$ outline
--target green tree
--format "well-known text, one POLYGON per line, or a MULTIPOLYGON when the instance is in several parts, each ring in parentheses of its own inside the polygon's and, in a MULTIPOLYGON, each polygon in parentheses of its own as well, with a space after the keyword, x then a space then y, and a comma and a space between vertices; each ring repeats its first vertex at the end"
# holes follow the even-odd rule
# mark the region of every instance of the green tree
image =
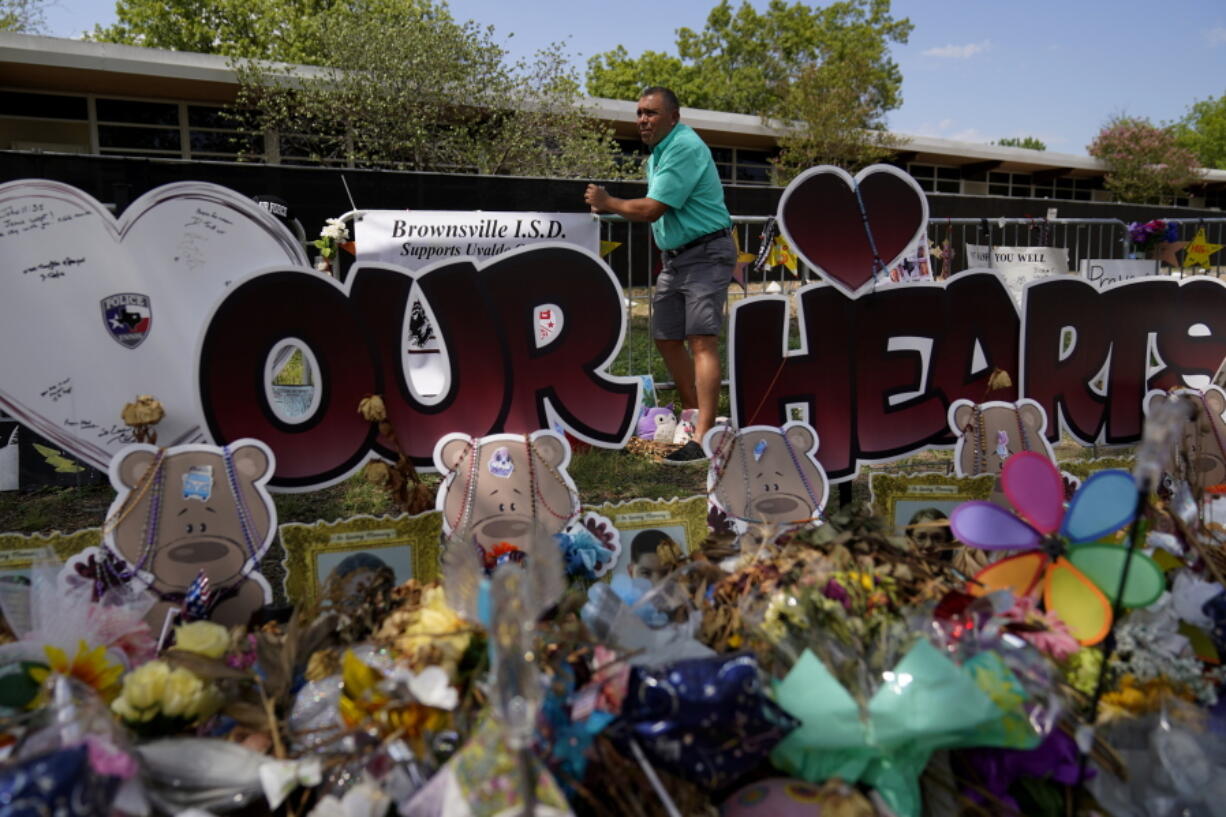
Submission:
POLYGON ((1197 101, 1190 108, 1183 118, 1173 125, 1179 145, 1193 151, 1202 167, 1226 169, 1226 93, 1220 97, 1197 101))
POLYGON ((789 117, 788 103, 796 101, 791 88, 825 63, 855 54, 865 74, 850 78, 873 112, 884 112, 901 105, 901 72, 888 53, 889 42, 905 43, 913 27, 909 20, 892 18, 889 0, 839 0, 823 7, 772 0, 761 13, 745 0, 735 10, 728 0, 721 0, 710 12, 700 33, 684 27, 677 31, 677 56, 648 50, 635 59, 621 46, 589 59, 586 88, 591 95, 619 99, 635 99, 644 86, 669 85, 687 106, 755 115, 789 117))
POLYGON ((884 160, 896 152, 904 143, 900 137, 891 137, 884 130, 883 113, 876 101, 856 80, 867 70, 866 59, 853 52, 802 71, 789 88, 784 107, 792 114, 792 126, 780 130, 778 138, 780 152, 773 164, 773 182, 782 185, 807 168, 822 164, 835 164, 854 172, 867 165, 884 160))
POLYGON ((608 131, 579 107, 579 83, 559 45, 541 51, 533 61, 510 63, 504 50, 494 41, 492 28, 454 21, 443 4, 407 0, 395 3, 370 3, 358 13, 330 15, 320 22, 328 67, 297 67, 247 59, 235 61, 240 83, 238 105, 249 133, 277 132, 283 152, 323 160, 399 169, 561 177, 619 178, 618 151, 608 131))
MULTIPOLYGON (((116 0, 117 23, 106 27, 97 26, 85 37, 97 41, 244 58, 259 58, 296 63, 316 64, 325 60, 329 45, 322 33, 329 17, 348 14, 353 4, 338 0, 116 0)), ((411 0, 389 5, 410 6, 411 0)))
POLYGON ((1040 151, 1045 151, 1047 148, 1046 144, 1037 138, 1032 136, 1026 136, 1024 137, 1008 137, 997 140, 994 144, 1001 146, 1010 147, 1022 148, 1040 151))
POLYGON ((37 33, 41 31, 44 24, 43 7, 43 0, 0 0, 0 31, 8 31, 28 33, 37 33))
POLYGON ((1109 168, 1104 179, 1105 186, 1124 202, 1156 202, 1166 197, 1180 195, 1199 178, 1196 158, 1192 151, 1178 145, 1174 128, 1156 126, 1145 118, 1113 116, 1087 148, 1090 155, 1105 162, 1109 168))

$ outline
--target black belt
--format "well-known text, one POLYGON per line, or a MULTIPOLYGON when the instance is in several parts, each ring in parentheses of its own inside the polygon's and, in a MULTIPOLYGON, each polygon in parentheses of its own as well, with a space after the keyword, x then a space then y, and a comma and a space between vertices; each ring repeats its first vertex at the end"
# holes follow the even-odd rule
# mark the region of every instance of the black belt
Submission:
POLYGON ((716 239, 731 235, 731 228, 725 227, 699 237, 674 249, 664 250, 664 254, 671 257, 675 257, 685 251, 704 244, 716 239))

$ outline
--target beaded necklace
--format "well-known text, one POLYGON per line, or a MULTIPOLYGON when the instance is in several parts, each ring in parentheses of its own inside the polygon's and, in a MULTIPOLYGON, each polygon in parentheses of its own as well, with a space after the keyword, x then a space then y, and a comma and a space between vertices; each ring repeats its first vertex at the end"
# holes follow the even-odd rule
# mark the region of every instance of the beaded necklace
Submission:
MULTIPOLYGON (((115 585, 129 582, 140 573, 148 562, 155 548, 165 476, 164 462, 166 449, 159 449, 149 468, 142 475, 134 492, 115 515, 103 523, 103 539, 110 535, 142 501, 147 493, 151 497, 142 534, 143 545, 141 555, 137 562, 129 567, 129 562, 120 555, 114 560, 104 557, 99 563, 99 569, 95 579, 95 596, 101 598, 108 584, 115 585)), ((104 546, 107 554, 111 554, 111 548, 104 546)))
MULTIPOLYGON (((986 471, 986 428, 984 420, 984 413, 980 405, 975 404, 973 408, 974 427, 969 423, 962 429, 964 436, 969 434, 973 443, 973 466, 975 475, 982 474, 986 471)), ((1013 409, 1018 429, 1021 446, 1019 450, 1024 451, 1032 450, 1027 432, 1019 411, 1016 407, 1013 409)), ((1002 457, 1002 468, 1004 459, 1002 457)))
MULTIPOLYGON (((744 508, 748 511, 752 494, 748 477, 750 473, 746 447, 735 430, 729 429, 712 458, 712 467, 716 475, 716 481, 708 493, 734 518, 748 523, 761 524, 766 521, 731 513, 726 491, 721 494, 720 490, 726 470, 724 466, 734 449, 739 449, 742 468, 746 475, 744 508)), ((814 509, 813 515, 804 519, 790 520, 790 524, 800 524, 822 519, 824 515, 824 507, 818 498, 805 474, 798 457, 786 434, 781 434, 791 462, 804 487, 814 509)))
POLYGON ((538 499, 547 512, 556 518, 565 521, 571 519, 577 510, 570 490, 561 474, 543 457, 539 457, 547 470, 564 489, 570 502, 570 507, 566 514, 561 514, 552 509, 542 492, 536 476, 534 461, 539 455, 530 436, 525 433, 524 438, 528 462, 532 500, 532 518, 537 519, 536 507, 538 499))
POLYGON ((462 531, 470 519, 472 510, 475 500, 476 483, 475 472, 480 456, 480 450, 481 444, 479 440, 473 440, 465 456, 470 457, 466 474, 466 481, 460 509, 456 521, 452 527, 452 531, 462 531))
POLYGON ((254 562, 259 557, 253 533, 254 525, 238 483, 231 452, 228 445, 222 447, 223 460, 230 489, 233 495, 238 513, 240 524, 250 561, 254 562))

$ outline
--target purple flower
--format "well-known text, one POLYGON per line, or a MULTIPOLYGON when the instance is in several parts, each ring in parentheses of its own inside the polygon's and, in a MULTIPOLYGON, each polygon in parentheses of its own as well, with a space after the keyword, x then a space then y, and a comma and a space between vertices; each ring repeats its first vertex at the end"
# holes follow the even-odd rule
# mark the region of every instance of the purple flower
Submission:
POLYGON ((822 592, 828 598, 840 602, 844 607, 847 612, 851 612, 851 602, 850 597, 846 590, 835 579, 830 578, 822 592))

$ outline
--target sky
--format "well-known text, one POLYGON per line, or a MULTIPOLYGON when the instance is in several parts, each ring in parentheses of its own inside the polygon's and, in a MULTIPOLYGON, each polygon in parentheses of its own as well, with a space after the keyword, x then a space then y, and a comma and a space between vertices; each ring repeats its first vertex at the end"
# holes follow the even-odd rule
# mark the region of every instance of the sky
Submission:
MULTIPOLYGON (((1113 115, 1126 114, 1163 122, 1180 118, 1194 101, 1226 94, 1226 0, 954 0, 893 0, 894 17, 908 17, 915 27, 906 45, 894 45, 891 52, 903 75, 903 105, 886 117, 889 128, 899 133, 984 143, 1007 137, 1036 136, 1053 151, 1082 155, 1104 122, 1113 115)), ((514 57, 526 57, 550 42, 564 41, 581 73, 589 57, 623 44, 633 56, 648 49, 674 52, 676 28, 700 29, 716 0, 623 0, 617 3, 588 0, 449 0, 453 16, 490 25, 514 57)), ((45 10, 47 33, 68 38, 114 20, 114 0, 48 0, 45 10)), ((754 7, 764 8, 767 0, 752 0, 754 7)))

